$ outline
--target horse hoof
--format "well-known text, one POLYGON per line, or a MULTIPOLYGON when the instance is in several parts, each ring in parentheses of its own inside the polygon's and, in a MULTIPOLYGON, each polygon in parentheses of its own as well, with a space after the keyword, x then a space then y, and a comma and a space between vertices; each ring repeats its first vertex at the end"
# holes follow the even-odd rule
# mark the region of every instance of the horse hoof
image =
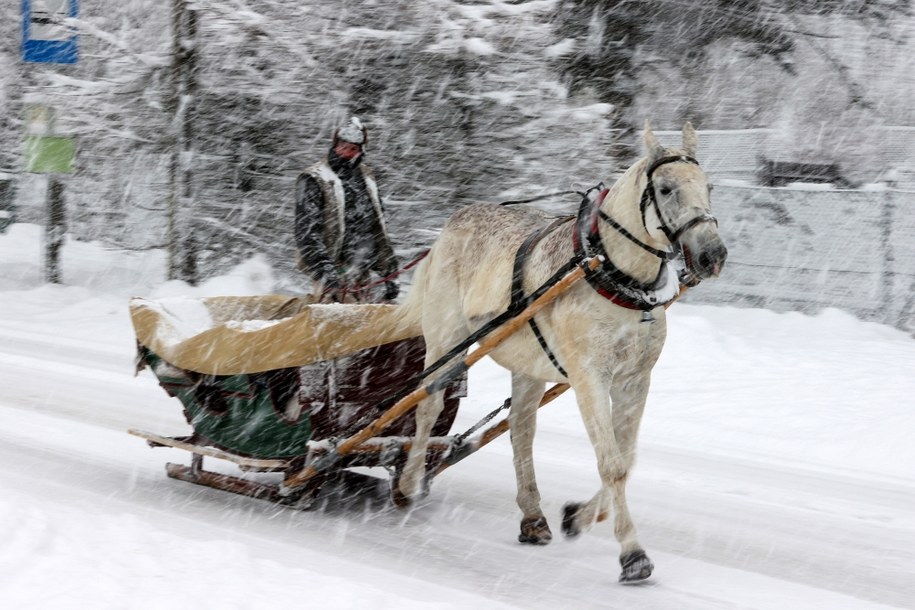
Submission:
POLYGON ((307 494, 296 495, 280 498, 278 503, 284 506, 287 506, 296 510, 307 511, 316 508, 318 497, 318 493, 305 493, 307 494))
POLYGON ((518 538, 519 542, 527 544, 542 545, 548 544, 552 539, 552 534, 547 522, 546 517, 532 517, 523 519, 521 523, 521 532, 518 538))
POLYGON ((569 502, 564 505, 562 509, 563 518, 562 519, 562 531, 565 536, 570 538, 578 536, 582 531, 576 522, 576 518, 583 504, 581 503, 577 503, 569 502))
POLYGON ((391 499, 393 504, 397 507, 403 509, 409 508, 413 503, 413 499, 402 492, 397 485, 393 485, 391 492, 391 499))
POLYGON ((620 558, 620 562, 622 566, 622 571, 619 578, 619 582, 623 584, 633 584, 643 582, 651 576, 654 566, 643 550, 636 550, 620 558))

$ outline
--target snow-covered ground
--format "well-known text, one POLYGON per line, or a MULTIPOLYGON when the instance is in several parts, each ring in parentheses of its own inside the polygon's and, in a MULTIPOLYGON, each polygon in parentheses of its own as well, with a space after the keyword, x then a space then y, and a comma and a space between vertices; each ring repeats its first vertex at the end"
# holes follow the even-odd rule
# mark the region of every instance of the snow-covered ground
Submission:
MULTIPOLYGON (((164 253, 108 251, 94 244, 68 242, 63 251, 63 287, 41 282, 41 228, 19 223, 0 237, 0 568, 0 599, 5 609, 106 609, 449 608, 832 609, 915 608, 915 340, 899 330, 859 321, 834 309, 814 317, 757 310, 677 304, 670 309, 670 338, 655 373, 630 492, 630 506, 657 571, 648 583, 634 587, 618 586, 617 546, 606 522, 573 542, 557 537, 550 546, 533 548, 516 543, 518 521, 509 444, 505 436, 436 479, 430 496, 410 512, 394 509, 382 498, 367 496, 302 512, 169 479, 162 468, 165 461, 187 462, 186 453, 150 447, 125 432, 131 426, 170 435, 187 432, 178 401, 168 398, 148 371, 133 375, 134 341, 126 307, 129 296, 264 294, 274 290, 272 271, 258 258, 197 288, 163 280, 164 253)), ((562 503, 589 497, 598 486, 593 456, 570 395, 543 409, 535 451, 544 504, 557 534, 562 503)), ((472 369, 469 397, 463 400, 456 427, 465 428, 507 396, 508 374, 487 360, 472 369)))

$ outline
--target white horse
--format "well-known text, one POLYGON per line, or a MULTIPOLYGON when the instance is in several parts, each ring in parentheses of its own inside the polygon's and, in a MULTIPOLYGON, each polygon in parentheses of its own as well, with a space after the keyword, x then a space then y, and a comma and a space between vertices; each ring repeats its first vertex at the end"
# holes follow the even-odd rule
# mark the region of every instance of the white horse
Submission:
MULTIPOLYGON (((592 189, 575 222, 554 223, 534 209, 479 204, 466 207, 452 216, 416 274, 414 285, 400 311, 407 323, 423 332, 427 348, 427 367, 509 306, 514 276, 523 276, 520 285, 528 296, 575 256, 604 255, 602 269, 579 282, 489 355, 513 374, 509 420, 517 483, 517 501, 522 513, 520 542, 546 545, 553 537, 541 507, 532 454, 537 408, 548 381, 570 383, 596 455, 602 487, 589 501, 565 505, 561 530, 570 537, 609 517, 612 504, 615 535, 620 544, 621 582, 637 582, 650 576, 653 566, 638 541, 625 496, 626 479, 634 462, 637 435, 649 387, 651 372, 667 336, 664 305, 676 297, 680 285, 719 275, 727 254, 710 211, 708 180, 694 158, 698 138, 689 122, 683 128, 681 149, 663 149, 646 123, 644 138, 647 155, 636 163, 608 190, 592 189), (518 249, 523 255, 515 273, 518 249)), ((440 392, 421 402, 416 411, 416 435, 394 493, 395 501, 405 505, 422 492, 426 452, 431 428, 443 406, 440 392)))

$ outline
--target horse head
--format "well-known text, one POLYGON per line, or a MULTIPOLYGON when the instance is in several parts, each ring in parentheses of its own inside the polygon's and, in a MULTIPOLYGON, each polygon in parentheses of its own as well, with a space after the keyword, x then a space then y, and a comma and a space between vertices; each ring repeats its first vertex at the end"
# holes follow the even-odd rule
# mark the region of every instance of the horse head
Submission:
POLYGON ((698 140, 695 129, 688 121, 682 129, 682 146, 678 148, 666 148, 661 145, 646 121, 644 136, 644 143, 647 155, 644 161, 644 184, 640 205, 644 228, 653 239, 671 246, 682 254, 685 266, 683 282, 693 286, 701 280, 719 275, 727 257, 727 250, 719 234, 717 221, 711 213, 710 196, 712 188, 696 159, 698 140))

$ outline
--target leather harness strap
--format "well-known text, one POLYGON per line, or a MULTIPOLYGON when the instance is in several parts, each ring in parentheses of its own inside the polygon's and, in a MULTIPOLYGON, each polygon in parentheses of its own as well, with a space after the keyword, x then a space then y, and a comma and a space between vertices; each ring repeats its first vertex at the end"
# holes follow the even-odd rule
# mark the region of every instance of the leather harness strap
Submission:
MULTIPOLYGON (((601 256, 604 261, 600 269, 586 272, 585 278, 595 291, 618 306, 642 312, 644 322, 654 321, 649 312, 656 307, 665 305, 676 297, 676 292, 668 299, 661 300, 658 293, 668 282, 668 264, 674 255, 672 249, 662 250, 650 247, 601 210, 601 204, 609 191, 602 183, 582 194, 582 200, 577 216, 559 218, 546 227, 536 230, 526 237, 516 252, 512 277, 510 311, 530 299, 524 296, 523 283, 523 266, 528 255, 537 243, 559 225, 575 218, 576 223, 572 233, 574 260, 580 260, 590 255, 601 256), (652 282, 640 282, 613 265, 603 245, 598 225, 600 221, 605 222, 624 237, 659 259, 658 274, 652 282), (590 198, 591 192, 596 192, 596 196, 590 198)), ((698 160, 686 155, 671 155, 655 160, 646 170, 647 182, 640 199, 640 208, 643 224, 648 231, 646 216, 649 206, 653 206, 664 233, 672 244, 676 243, 685 231, 702 222, 718 222, 711 214, 701 214, 675 230, 670 227, 662 214, 654 192, 653 173, 658 167, 670 163, 683 162, 698 165, 698 160)), ((565 377, 569 377, 544 338, 534 318, 530 318, 529 324, 540 345, 554 366, 565 377)))
MULTIPOLYGON (((564 223, 574 219, 573 215, 556 219, 546 227, 536 230, 529 235, 518 248, 514 261, 511 290, 511 302, 510 309, 531 298, 524 295, 523 282, 523 267, 528 255, 535 245, 555 228, 564 223)), ((566 372, 547 343, 534 317, 529 320, 529 325, 543 350, 551 362, 563 377, 568 377, 566 372)))
MULTIPOLYGON (((627 231, 621 231, 622 235, 659 259, 658 273, 655 280, 646 283, 640 282, 615 266, 603 245, 598 225, 600 206, 609 191, 601 184, 585 193, 578 214, 577 225, 572 235, 573 247, 576 256, 584 256, 592 253, 604 257, 604 262, 599 270, 586 274, 586 279, 595 291, 618 306, 629 309, 647 312, 664 303, 657 298, 656 290, 666 282, 667 263, 671 253, 651 248, 635 238, 627 231), (589 199, 589 194, 593 191, 597 193, 593 199, 589 199)), ((614 222, 611 226, 616 230, 618 223, 614 222)))

